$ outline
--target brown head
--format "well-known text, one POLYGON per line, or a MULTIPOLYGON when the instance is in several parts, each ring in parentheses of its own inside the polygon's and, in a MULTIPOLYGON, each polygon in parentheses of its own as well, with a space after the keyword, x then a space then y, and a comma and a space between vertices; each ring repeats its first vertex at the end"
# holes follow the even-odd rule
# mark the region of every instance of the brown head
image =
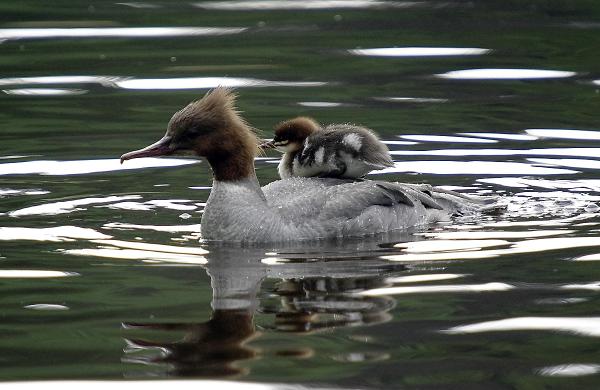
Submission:
POLYGON ((254 158, 258 152, 258 140, 255 133, 239 115, 235 106, 235 94, 226 88, 218 87, 205 95, 202 99, 192 102, 182 109, 174 114, 168 124, 165 136, 157 142, 142 149, 130 152, 121 156, 121 163, 126 160, 143 157, 190 154, 206 158, 213 169, 214 175, 217 180, 238 180, 252 175, 254 170, 254 158))
POLYGON ((298 117, 279 123, 275 128, 274 137, 272 141, 261 145, 264 148, 275 148, 281 152, 294 152, 300 150, 305 139, 313 133, 319 130, 321 127, 316 121, 311 118, 305 117, 298 117))

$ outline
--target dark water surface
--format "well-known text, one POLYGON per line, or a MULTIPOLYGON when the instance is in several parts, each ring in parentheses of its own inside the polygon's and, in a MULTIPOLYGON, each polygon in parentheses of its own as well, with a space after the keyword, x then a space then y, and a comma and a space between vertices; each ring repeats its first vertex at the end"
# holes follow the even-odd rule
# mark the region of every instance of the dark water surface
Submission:
MULTIPOLYGON (((4 0, 0 5, 0 379, 6 381, 65 379, 232 379, 238 381, 366 388, 471 389, 598 388, 600 384, 600 215, 600 66, 600 3, 593 1, 375 1, 89 2, 61 0, 50 3, 4 0), (374 128, 389 145, 397 166, 372 178, 429 183, 473 194, 501 194, 508 209, 505 214, 457 220, 422 231, 337 243, 258 248, 219 247, 200 244, 199 223, 212 181, 207 163, 186 159, 140 159, 119 166, 118 155, 158 140, 173 112, 217 85, 236 86, 243 115, 268 138, 274 123, 298 115, 311 115, 322 123, 351 122, 374 128)), ((277 153, 256 160, 258 178, 265 184, 276 178, 277 153)))

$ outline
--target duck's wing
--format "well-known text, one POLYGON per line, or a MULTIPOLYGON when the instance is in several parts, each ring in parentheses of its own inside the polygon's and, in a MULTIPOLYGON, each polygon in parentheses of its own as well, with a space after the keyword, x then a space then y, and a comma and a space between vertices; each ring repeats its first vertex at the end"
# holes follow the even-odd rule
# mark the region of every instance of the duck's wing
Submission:
POLYGON ((450 216, 457 214, 472 214, 483 211, 487 211, 490 207, 477 200, 449 191, 438 190, 429 186, 366 180, 355 181, 327 178, 293 178, 275 182, 263 188, 267 203, 275 212, 274 232, 269 233, 275 235, 283 231, 294 240, 349 236, 362 236, 425 225, 431 223, 448 220, 450 216))
POLYGON ((393 207, 401 204, 412 209, 418 204, 426 209, 445 209, 429 193, 409 185, 379 181, 363 180, 358 181, 334 179, 310 178, 292 178, 271 183, 263 188, 268 204, 287 218, 297 220, 306 220, 351 219, 358 216, 371 206, 393 207))
POLYGON ((329 190, 329 199, 325 204, 320 215, 323 218, 332 218, 336 216, 344 216, 348 218, 353 218, 361 214, 369 207, 374 206, 394 207, 399 205, 403 205, 409 208, 422 207, 426 209, 431 209, 444 210, 443 206, 437 203, 436 201, 430 194, 400 183, 396 183, 377 181, 363 180, 333 187, 329 190))
POLYGON ((497 196, 482 196, 468 195, 445 189, 438 187, 434 187, 428 184, 398 183, 406 187, 410 187, 419 192, 427 194, 439 204, 446 209, 453 209, 457 212, 462 213, 474 212, 493 213, 500 213, 506 210, 506 205, 501 202, 501 198, 497 196))

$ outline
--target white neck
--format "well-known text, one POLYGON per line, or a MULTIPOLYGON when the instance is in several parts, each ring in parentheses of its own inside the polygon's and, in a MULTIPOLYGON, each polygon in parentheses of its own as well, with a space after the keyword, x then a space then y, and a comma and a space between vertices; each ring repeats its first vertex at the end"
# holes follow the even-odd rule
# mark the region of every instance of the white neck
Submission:
POLYGON ((276 215, 267 204, 265 196, 254 173, 252 175, 241 180, 229 181, 214 180, 213 185, 201 222, 203 239, 208 240, 233 241, 245 241, 249 239, 256 241, 260 237, 253 237, 257 235, 264 234, 264 230, 260 228, 266 219, 272 220, 276 215))

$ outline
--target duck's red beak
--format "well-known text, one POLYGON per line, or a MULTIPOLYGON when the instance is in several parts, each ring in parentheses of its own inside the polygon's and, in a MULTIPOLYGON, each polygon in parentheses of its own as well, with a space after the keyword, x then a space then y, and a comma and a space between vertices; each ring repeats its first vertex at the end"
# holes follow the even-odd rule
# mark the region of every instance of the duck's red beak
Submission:
POLYGON ((275 148, 275 145, 273 141, 265 141, 267 142, 263 142, 260 146, 260 148, 265 149, 270 149, 275 148))
POLYGON ((121 156, 120 160, 121 164, 127 160, 144 157, 148 157, 163 156, 172 154, 175 151, 170 147, 171 143, 171 136, 164 136, 163 138, 156 142, 144 148, 126 153, 121 156))

